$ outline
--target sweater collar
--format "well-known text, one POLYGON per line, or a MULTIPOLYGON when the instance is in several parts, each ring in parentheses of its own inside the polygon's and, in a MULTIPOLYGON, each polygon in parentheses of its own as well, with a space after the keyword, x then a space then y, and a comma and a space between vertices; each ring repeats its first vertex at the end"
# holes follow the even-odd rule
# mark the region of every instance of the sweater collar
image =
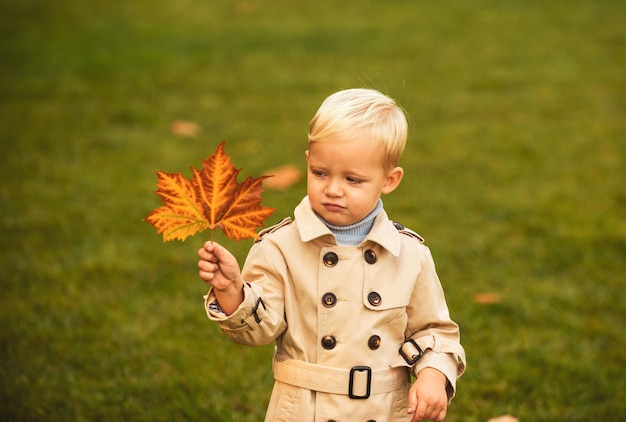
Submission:
POLYGON ((337 243, 341 245, 352 246, 359 246, 370 231, 374 223, 375 218, 383 208, 382 201, 379 199, 374 210, 361 220, 353 224, 346 226, 336 226, 323 219, 320 215, 316 214, 319 219, 328 227, 335 236, 337 243))
MULTIPOLYGON (((299 205, 295 209, 294 214, 301 240, 307 242, 326 236, 332 239, 332 243, 336 243, 335 237, 329 228, 316 215, 313 210, 308 196, 305 196, 299 205)), ((400 235, 389 219, 384 209, 382 209, 375 218, 372 228, 361 244, 368 241, 374 242, 386 249, 394 256, 398 257, 400 250, 400 235)))

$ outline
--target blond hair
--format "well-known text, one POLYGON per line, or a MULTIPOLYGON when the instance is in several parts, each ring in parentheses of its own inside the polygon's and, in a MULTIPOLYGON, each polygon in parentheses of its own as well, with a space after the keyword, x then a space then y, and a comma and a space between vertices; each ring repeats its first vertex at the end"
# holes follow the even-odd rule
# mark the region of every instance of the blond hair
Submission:
POLYGON ((385 152, 384 167, 388 169, 396 167, 406 143, 407 133, 407 120, 404 113, 394 100, 378 91, 371 89, 358 88, 339 91, 326 98, 317 111, 310 123, 308 137, 309 143, 322 141, 331 138, 340 138, 349 140, 361 137, 375 145, 382 145, 385 152))

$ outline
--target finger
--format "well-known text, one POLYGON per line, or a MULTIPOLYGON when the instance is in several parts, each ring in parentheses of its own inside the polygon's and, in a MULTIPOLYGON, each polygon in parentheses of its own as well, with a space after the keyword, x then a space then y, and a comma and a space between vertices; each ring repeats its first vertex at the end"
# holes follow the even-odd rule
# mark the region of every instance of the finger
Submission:
POLYGON ((414 413, 412 418, 411 421, 412 422, 421 422, 423 419, 423 417, 417 415, 417 413, 414 413))
POLYGON ((436 422, 440 422, 444 421, 447 412, 447 408, 445 407, 440 411, 438 415, 434 420, 436 422))
POLYGON ((414 414, 416 410, 417 406, 418 399, 417 398, 417 384, 414 383, 410 388, 408 398, 407 413, 412 414, 414 414))
POLYGON ((208 272, 215 272, 218 268, 217 264, 211 262, 206 260, 202 260, 198 261, 198 268, 203 271, 208 272))
MULTIPOLYGON (((434 406, 428 406, 420 417, 422 419, 416 419, 419 420, 426 419, 430 421, 437 422, 441 422, 444 420, 446 412, 446 407, 442 408, 434 406)), ((416 411, 416 416, 418 415, 416 411)))
POLYGON ((218 259, 213 251, 207 251, 207 250, 203 248, 198 250, 198 256, 203 260, 215 263, 219 262, 218 261, 218 259))
POLYGON ((215 276, 216 275, 212 272, 209 272, 201 270, 199 270, 199 275, 202 280, 207 283, 211 284, 215 276))
POLYGON ((414 420, 419 421, 423 420, 428 418, 428 408, 427 404, 425 400, 418 400, 417 406, 413 417, 414 420))
POLYGON ((198 255, 200 258, 204 260, 208 260, 213 254, 210 252, 205 249, 207 248, 202 248, 198 250, 198 255))

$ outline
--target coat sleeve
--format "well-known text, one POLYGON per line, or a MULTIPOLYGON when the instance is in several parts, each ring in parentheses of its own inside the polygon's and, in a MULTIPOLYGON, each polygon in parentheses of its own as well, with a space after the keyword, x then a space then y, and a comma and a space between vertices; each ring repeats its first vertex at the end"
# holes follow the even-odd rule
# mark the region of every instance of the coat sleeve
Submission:
POLYGON ((263 242, 258 242, 251 248, 242 271, 242 276, 244 280, 244 299, 242 303, 234 313, 228 316, 220 310, 212 288, 205 297, 205 308, 209 319, 217 322, 222 330, 230 340, 236 343, 247 345, 262 345, 270 343, 286 330, 287 326, 284 316, 284 290, 282 276, 284 272, 276 269, 272 263, 278 261, 269 259, 269 255, 276 252, 265 250, 262 245, 263 242))
POLYGON ((465 353, 460 343, 459 327, 450 317, 443 290, 435 268, 435 264, 430 251, 425 245, 419 245, 422 249, 421 260, 421 269, 407 310, 408 318, 408 324, 405 338, 409 340, 428 339, 431 346, 411 368, 413 375, 417 376, 422 369, 428 367, 434 368, 445 374, 448 380, 447 390, 449 401, 454 397, 456 386, 456 379, 462 375, 465 369, 465 353))

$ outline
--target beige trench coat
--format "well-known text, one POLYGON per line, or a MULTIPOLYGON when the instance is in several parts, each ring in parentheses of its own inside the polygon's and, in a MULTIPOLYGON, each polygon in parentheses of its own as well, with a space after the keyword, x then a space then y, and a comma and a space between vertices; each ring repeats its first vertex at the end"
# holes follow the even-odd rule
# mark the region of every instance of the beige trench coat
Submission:
POLYGON ((227 317, 214 309, 215 297, 211 292, 206 296, 205 305, 209 318, 218 322, 225 334, 234 342, 249 345, 260 345, 275 341, 274 375, 276 379, 265 421, 352 421, 394 421, 411 420, 406 412, 409 371, 416 376, 423 367, 434 367, 447 375, 449 400, 454 396, 456 380, 465 370, 465 354, 460 344, 458 326, 451 320, 431 254, 417 234, 396 228, 383 210, 376 218, 372 229, 360 246, 338 246, 331 232, 315 215, 306 196, 295 212, 295 222, 288 219, 262 232, 262 239, 251 248, 243 268, 244 301, 235 313, 227 317), (424 352, 417 362, 410 362, 419 352, 415 344, 424 352), (405 358, 398 351, 405 345, 405 358))

